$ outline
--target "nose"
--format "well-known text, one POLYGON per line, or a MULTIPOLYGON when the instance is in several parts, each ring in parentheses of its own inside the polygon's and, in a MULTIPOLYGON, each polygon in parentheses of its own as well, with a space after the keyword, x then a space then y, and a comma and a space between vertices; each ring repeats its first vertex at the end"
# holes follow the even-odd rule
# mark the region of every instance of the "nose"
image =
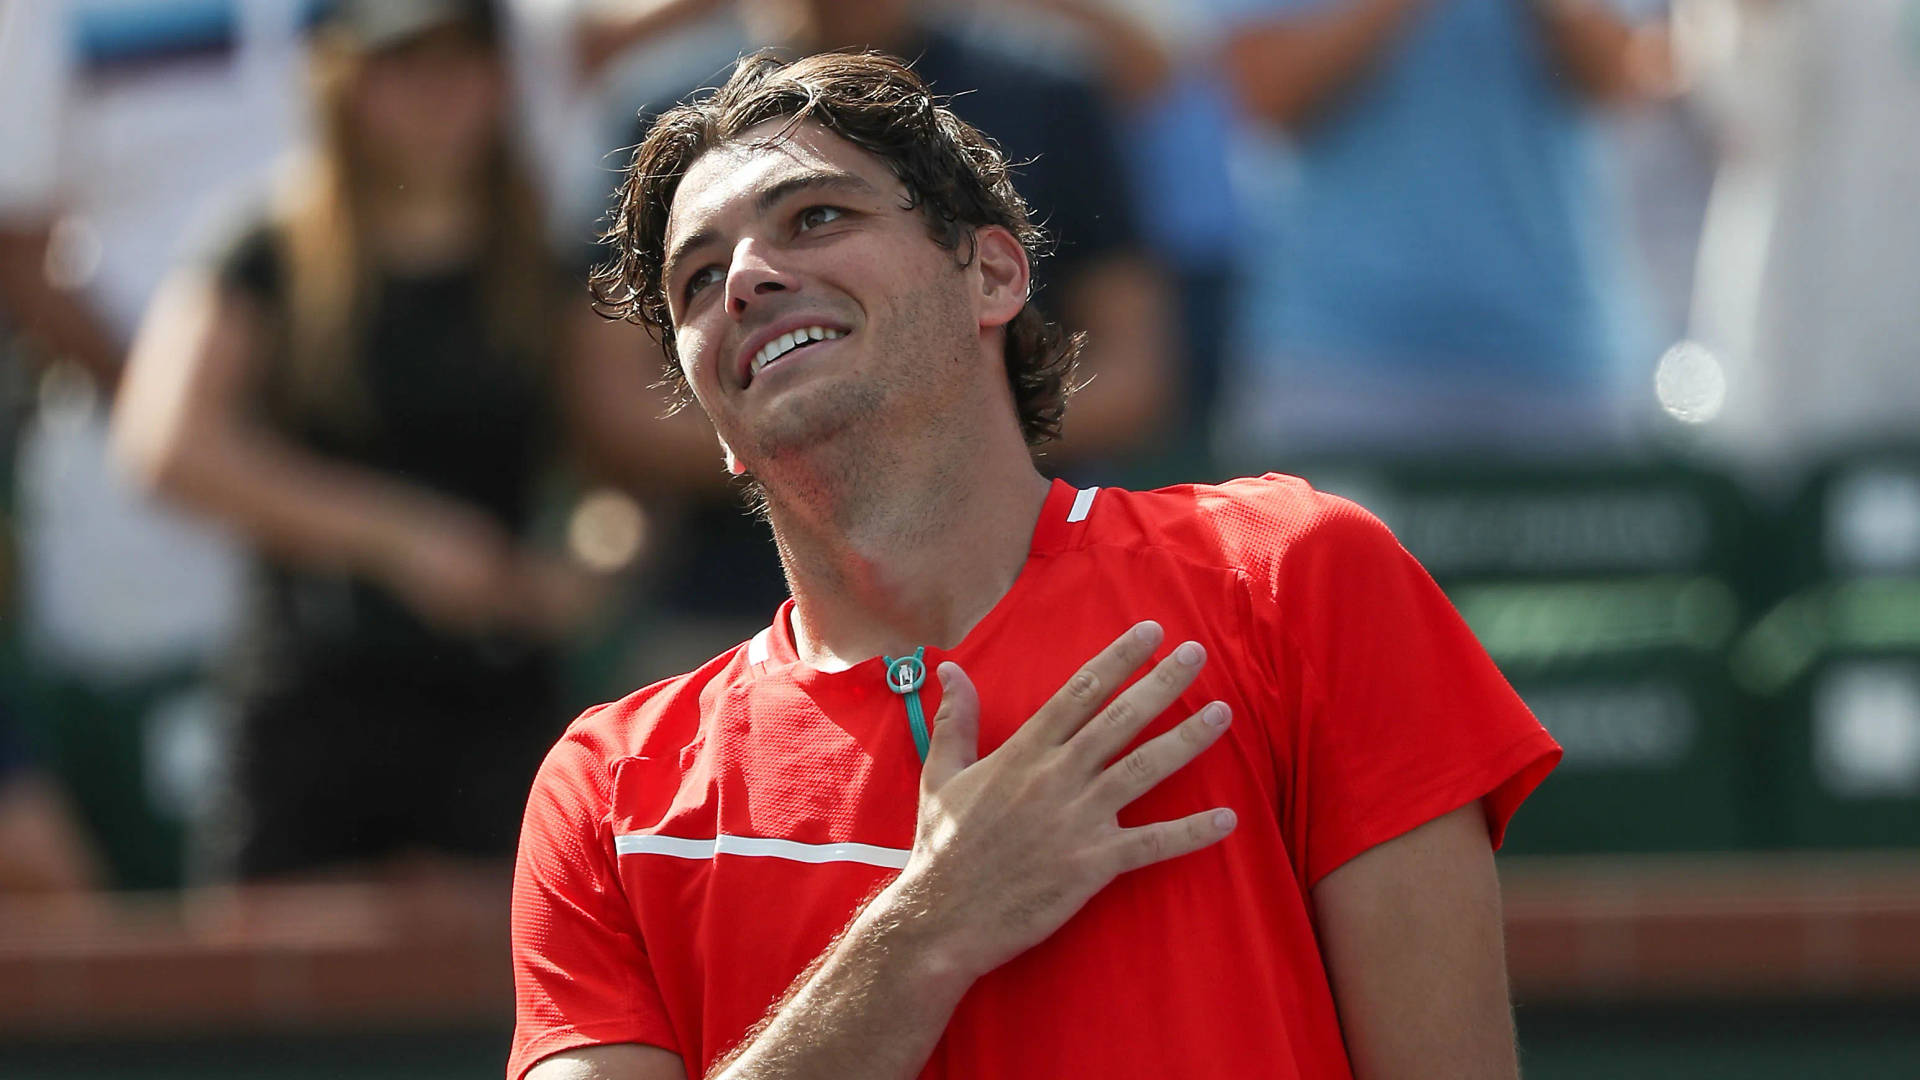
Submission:
POLYGON ((778 266, 773 253, 764 243, 753 238, 744 238, 735 246, 726 281, 728 313, 736 318, 743 316, 754 301, 767 294, 788 291, 796 287, 797 283, 790 274, 778 266))

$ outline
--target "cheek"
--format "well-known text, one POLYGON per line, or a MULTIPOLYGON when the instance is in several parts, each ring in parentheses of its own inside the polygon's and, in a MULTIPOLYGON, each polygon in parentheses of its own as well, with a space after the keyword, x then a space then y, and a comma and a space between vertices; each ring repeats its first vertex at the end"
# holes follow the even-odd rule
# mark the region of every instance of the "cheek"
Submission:
POLYGON ((684 327, 675 332, 674 343, 680 369, 684 377, 697 396, 705 401, 709 394, 709 387, 717 383, 718 365, 713 354, 713 339, 696 327, 684 327))

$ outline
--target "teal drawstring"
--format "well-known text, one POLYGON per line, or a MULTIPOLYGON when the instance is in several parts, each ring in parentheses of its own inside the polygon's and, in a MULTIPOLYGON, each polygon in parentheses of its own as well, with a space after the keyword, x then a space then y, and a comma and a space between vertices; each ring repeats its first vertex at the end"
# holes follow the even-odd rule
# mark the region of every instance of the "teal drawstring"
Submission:
POLYGON ((911 734, 920 759, 925 763, 930 747, 930 736, 919 692, 925 681, 927 672, 924 660, 924 647, 917 647, 913 654, 897 658, 883 657, 886 667, 887 688, 904 698, 911 734))

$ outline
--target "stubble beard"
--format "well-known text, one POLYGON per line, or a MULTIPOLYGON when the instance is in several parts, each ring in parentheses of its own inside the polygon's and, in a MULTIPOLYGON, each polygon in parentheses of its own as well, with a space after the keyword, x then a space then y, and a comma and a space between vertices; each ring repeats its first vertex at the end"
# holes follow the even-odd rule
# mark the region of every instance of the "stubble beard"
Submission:
POLYGON ((909 459, 921 454, 940 454, 957 421, 948 407, 970 361, 973 343, 960 332, 970 324, 970 311, 943 280, 903 299, 890 321, 897 331, 873 342, 874 369, 823 380, 821 385, 795 388, 778 416, 753 436, 756 483, 769 506, 807 507, 852 530, 881 502, 891 501, 901 480, 918 475, 922 463, 909 459), (897 332, 912 327, 929 328, 920 332, 897 332))

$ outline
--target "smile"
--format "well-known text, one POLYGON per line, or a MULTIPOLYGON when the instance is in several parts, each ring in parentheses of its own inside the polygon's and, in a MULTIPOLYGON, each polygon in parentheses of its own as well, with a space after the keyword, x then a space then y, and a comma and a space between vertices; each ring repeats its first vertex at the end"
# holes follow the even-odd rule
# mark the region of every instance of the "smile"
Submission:
POLYGON ((796 349, 817 341, 838 339, 845 336, 845 331, 819 326, 810 326, 793 330, 777 337, 765 344, 752 358, 749 368, 750 376, 757 376, 763 369, 796 349))

